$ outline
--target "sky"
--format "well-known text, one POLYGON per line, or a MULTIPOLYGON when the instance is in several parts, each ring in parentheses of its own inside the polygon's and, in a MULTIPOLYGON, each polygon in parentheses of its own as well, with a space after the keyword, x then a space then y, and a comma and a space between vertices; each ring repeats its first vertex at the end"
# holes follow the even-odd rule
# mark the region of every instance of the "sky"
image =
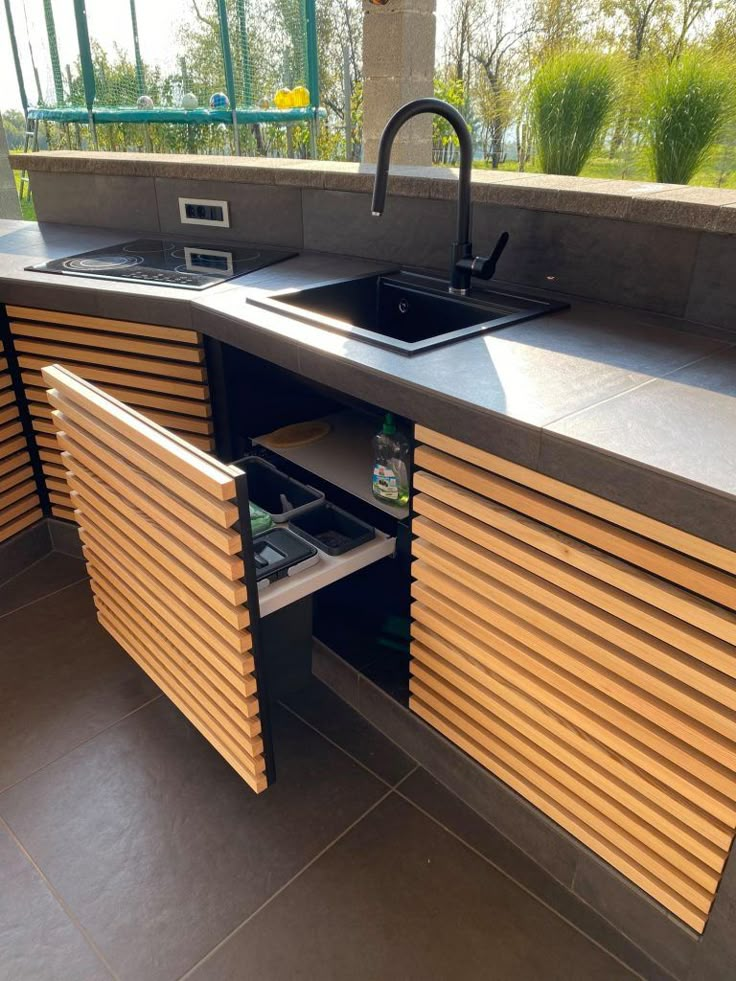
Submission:
MULTIPOLYGON (((182 12, 190 6, 182 0, 137 0, 137 13, 143 61, 174 67, 177 51, 176 37, 182 18, 182 12)), ((46 35, 42 0, 10 0, 29 101, 36 102, 36 90, 26 36, 30 34, 34 57, 43 87, 52 85, 50 66, 45 58, 46 35), (26 16, 31 31, 26 32, 26 16)), ((86 5, 91 34, 109 51, 115 42, 132 51, 132 31, 130 25, 129 0, 87 0, 86 5)), ((0 110, 21 107, 8 30, 4 10, 0 10, 0 110)), ((76 60, 77 42, 71 0, 53 0, 58 44, 62 67, 76 60)), ((438 40, 443 31, 444 18, 451 0, 437 0, 438 18, 438 40)))

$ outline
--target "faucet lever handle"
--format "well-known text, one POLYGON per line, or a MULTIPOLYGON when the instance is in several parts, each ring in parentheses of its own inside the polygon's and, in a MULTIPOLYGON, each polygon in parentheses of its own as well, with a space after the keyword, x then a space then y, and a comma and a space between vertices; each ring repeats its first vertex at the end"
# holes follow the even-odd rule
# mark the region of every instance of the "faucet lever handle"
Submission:
POLYGON ((472 275, 485 280, 491 279, 495 273, 497 263, 501 256, 509 240, 509 233, 504 231, 499 237, 493 251, 490 256, 478 256, 472 259, 471 264, 471 271, 472 275))

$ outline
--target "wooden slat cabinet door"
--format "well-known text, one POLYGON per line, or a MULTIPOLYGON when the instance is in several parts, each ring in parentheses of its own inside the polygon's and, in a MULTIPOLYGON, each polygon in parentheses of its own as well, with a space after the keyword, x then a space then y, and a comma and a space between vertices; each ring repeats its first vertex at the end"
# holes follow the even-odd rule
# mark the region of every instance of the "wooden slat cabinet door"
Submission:
POLYGON ((724 548, 433 431, 418 426, 414 481, 411 696, 413 710, 692 928, 704 929, 736 827, 736 557, 724 548))
POLYGON ((9 306, 7 310, 13 342, 18 359, 53 517, 74 520, 51 412, 41 374, 42 367, 55 363, 67 367, 80 377, 92 383, 198 448, 208 451, 213 448, 213 427, 202 336, 193 330, 24 307, 9 306))
POLYGON ((56 365, 42 370, 72 504, 79 527, 99 621, 256 792, 264 791, 272 774, 266 700, 258 664, 258 600, 250 559, 250 525, 244 473, 235 467, 225 465, 64 368, 56 365))
POLYGON ((3 344, 0 339, 0 544, 43 518, 36 481, 26 438, 18 407, 17 397, 3 344))

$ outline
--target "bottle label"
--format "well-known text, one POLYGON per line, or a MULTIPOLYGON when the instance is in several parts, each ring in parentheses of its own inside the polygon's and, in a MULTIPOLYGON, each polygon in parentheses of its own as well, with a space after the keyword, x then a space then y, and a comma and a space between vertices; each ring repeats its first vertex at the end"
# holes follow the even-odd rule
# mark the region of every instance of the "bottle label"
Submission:
POLYGON ((392 469, 380 464, 375 464, 373 472, 373 491, 375 495, 381 498, 389 500, 397 500, 399 495, 398 478, 392 469))

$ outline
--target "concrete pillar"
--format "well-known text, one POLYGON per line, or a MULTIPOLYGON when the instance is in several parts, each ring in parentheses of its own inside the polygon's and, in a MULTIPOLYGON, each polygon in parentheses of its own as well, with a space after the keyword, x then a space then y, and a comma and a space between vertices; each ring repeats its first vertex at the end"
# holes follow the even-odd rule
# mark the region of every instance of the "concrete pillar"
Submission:
POLYGON ((9 163, 7 142, 1 115, 0 118, 0 218, 7 219, 21 219, 20 205, 14 179, 14 175, 9 163))
MULTIPOLYGON (((383 7, 364 0, 363 51, 364 98, 363 107, 363 160, 375 164, 380 136, 385 123, 395 110, 412 99, 433 95, 435 40, 435 18, 436 0, 389 0, 383 7)), ((391 161, 404 164, 429 166, 432 162, 432 117, 423 115, 410 120, 397 135, 391 161)))

